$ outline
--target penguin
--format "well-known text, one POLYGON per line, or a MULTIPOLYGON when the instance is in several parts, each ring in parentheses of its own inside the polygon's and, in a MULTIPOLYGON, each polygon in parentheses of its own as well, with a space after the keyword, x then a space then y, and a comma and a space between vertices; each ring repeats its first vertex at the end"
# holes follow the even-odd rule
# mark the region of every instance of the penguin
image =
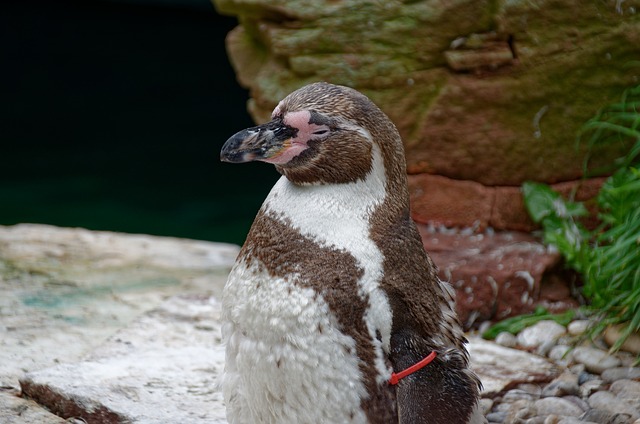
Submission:
POLYGON ((425 251, 418 230, 410 216, 405 157, 401 137, 390 119, 368 97, 348 87, 321 82, 304 86, 285 97, 273 111, 270 122, 240 131, 228 139, 221 149, 221 161, 235 163, 258 161, 273 164, 281 175, 258 212, 225 285, 222 302, 223 336, 226 358, 221 384, 229 423, 310 423, 390 423, 471 424, 486 423, 478 404, 480 381, 470 369, 465 337, 455 312, 452 287, 438 279, 436 267, 425 251))

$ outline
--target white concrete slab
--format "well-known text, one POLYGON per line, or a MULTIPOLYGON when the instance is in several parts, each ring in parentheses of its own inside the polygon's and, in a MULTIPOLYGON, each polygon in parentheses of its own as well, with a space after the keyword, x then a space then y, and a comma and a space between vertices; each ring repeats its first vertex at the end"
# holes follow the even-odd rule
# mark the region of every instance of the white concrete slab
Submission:
POLYGON ((179 423, 226 423, 222 396, 217 387, 217 380, 224 366, 224 351, 220 342, 219 303, 214 297, 178 297, 171 299, 116 334, 83 361, 59 365, 27 374, 21 381, 23 392, 62 417, 78 417, 90 422, 129 422, 141 424, 179 423))
POLYGON ((44 225, 23 224, 14 226, 0 226, 0 388, 4 388, 3 399, 0 403, 0 422, 27 424, 32 422, 23 417, 43 411, 31 410, 36 405, 33 401, 20 403, 25 408, 18 416, 13 406, 20 388, 18 381, 25 373, 51 367, 64 363, 76 363, 84 359, 113 334, 177 293, 196 293, 203 296, 220 296, 227 275, 239 250, 239 246, 184 239, 92 231, 74 228, 61 228, 44 225), (3 417, 13 417, 11 422, 3 417))

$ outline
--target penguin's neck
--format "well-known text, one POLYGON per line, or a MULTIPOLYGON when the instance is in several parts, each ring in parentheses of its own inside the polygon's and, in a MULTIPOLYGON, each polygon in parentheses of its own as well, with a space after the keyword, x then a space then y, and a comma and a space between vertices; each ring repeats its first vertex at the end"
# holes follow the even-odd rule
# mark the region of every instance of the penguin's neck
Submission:
POLYGON ((358 244, 363 237, 369 240, 370 218, 376 209, 384 202, 386 195, 386 177, 383 161, 378 148, 374 147, 372 154, 373 163, 370 171, 364 179, 344 184, 310 184, 300 185, 293 183, 283 176, 273 188, 264 203, 262 209, 274 218, 282 221, 293 227, 303 235, 321 244, 345 248, 352 244, 358 244))

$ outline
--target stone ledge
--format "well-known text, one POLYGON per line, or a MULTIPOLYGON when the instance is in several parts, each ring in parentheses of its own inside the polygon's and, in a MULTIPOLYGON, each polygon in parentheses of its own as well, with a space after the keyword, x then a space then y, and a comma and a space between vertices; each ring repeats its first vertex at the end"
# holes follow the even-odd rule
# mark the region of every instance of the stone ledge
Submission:
MULTIPOLYGON (((416 174, 408 176, 412 212, 412 216, 416 222, 447 227, 472 227, 483 230, 489 227, 499 230, 508 230, 529 232, 539 228, 529 217, 524 205, 520 187, 508 186, 486 186, 474 181, 453 179, 438 175, 424 174, 416 174)), ((606 178, 600 177, 590 179, 578 180, 552 184, 552 188, 560 193, 566 198, 575 190, 575 200, 586 201, 595 197, 606 178)))
POLYGON ((105 231, 93 231, 81 228, 66 228, 40 224, 20 224, 12 226, 0 226, 0 247, 3 260, 11 262, 18 261, 21 267, 43 272, 58 271, 62 268, 67 272, 77 268, 86 273, 88 264, 92 270, 111 269, 125 267, 131 267, 142 264, 148 268, 188 270, 194 272, 207 272, 214 268, 227 268, 232 265, 239 250, 238 246, 224 243, 217 243, 195 240, 137 234, 120 233, 105 231))
POLYGON ((238 246, 193 240, 56 227, 46 225, 23 224, 14 226, 0 226, 0 351, 0 386, 17 387, 19 376, 26 372, 65 362, 76 360, 92 350, 117 330, 126 326, 138 316, 162 303, 166 298, 179 293, 204 293, 220 296, 227 275, 239 250, 238 246))
MULTIPOLYGON (((129 327, 119 332, 82 361, 60 365, 27 374, 20 381, 24 395, 33 399, 63 418, 76 418, 90 423, 147 424, 173 423, 190 424, 226 424, 223 400, 216 382, 224 366, 224 350, 220 338, 220 304, 213 298, 190 296, 177 296, 168 300, 158 308, 147 313, 129 327)), ((491 397, 522 383, 542 383, 551 381, 561 370, 552 363, 534 354, 501 346, 472 336, 468 346, 471 356, 471 366, 483 382, 483 397, 491 397)))
MULTIPOLYGON (((99 361, 97 348, 104 352, 104 341, 177 293, 201 296, 220 296, 228 272, 239 250, 238 246, 184 239, 105 232, 31 224, 0 226, 0 360, 0 422, 11 424, 50 424, 63 422, 34 402, 19 398, 19 379, 23 379, 27 393, 39 398, 46 395, 24 377, 26 373, 72 364, 66 377, 70 385, 78 377, 82 361, 99 361)), ((68 416, 76 416, 70 404, 65 408, 68 416)), ((203 331, 210 326, 204 322, 196 322, 203 331)), ((153 363, 152 356, 147 356, 147 362, 153 363)))
POLYGON ((471 229, 461 230, 439 228, 418 224, 425 248, 439 269, 439 275, 442 280, 450 282, 456 292, 456 309, 462 323, 467 329, 477 322, 507 318, 511 316, 532 312, 538 304, 555 312, 559 312, 577 306, 577 302, 571 296, 568 284, 558 272, 561 258, 558 252, 547 248, 537 239, 529 234, 521 232, 509 231, 474 233, 471 229))
POLYGON ((49 412, 33 401, 28 399, 21 398, 16 390, 0 388, 0 423, 5 424, 69 424, 69 422, 49 412))
POLYGON ((89 423, 136 423, 145 424, 178 423, 186 424, 226 422, 222 397, 217 387, 217 380, 224 366, 224 352, 220 337, 219 304, 215 298, 196 296, 176 296, 144 315, 130 326, 118 332, 83 360, 59 365, 26 374, 20 381, 23 395, 36 401, 63 418, 80 418, 89 423))

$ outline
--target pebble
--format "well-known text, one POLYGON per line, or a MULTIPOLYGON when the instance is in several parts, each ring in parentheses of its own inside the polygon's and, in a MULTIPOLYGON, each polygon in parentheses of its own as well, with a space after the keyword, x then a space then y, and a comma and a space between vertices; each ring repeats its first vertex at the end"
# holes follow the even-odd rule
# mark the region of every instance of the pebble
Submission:
POLYGON ((564 417, 557 421, 557 424, 585 424, 585 422, 578 418, 574 417, 564 417))
POLYGON ((592 373, 600 374, 609 369, 618 367, 621 363, 619 359, 600 349, 589 347, 581 347, 574 348, 572 355, 573 359, 577 362, 584 364, 587 370, 592 373))
POLYGON ((628 414, 635 420, 640 418, 640 411, 627 402, 617 397, 612 393, 608 391, 598 391, 589 396, 588 401, 591 408, 600 409, 614 413, 628 414))
POLYGON ((570 355, 571 346, 558 344, 552 347, 548 353, 548 358, 557 362, 562 361, 566 361, 567 365, 571 359, 571 353, 570 355))
POLYGON ((566 381, 558 381, 551 383, 544 388, 542 394, 543 397, 557 397, 569 395, 580 395, 580 388, 577 383, 570 382, 566 381))
POLYGON ((635 406, 636 408, 640 408, 640 382, 632 380, 623 379, 621 380, 614 381, 611 385, 609 390, 616 395, 616 397, 629 402, 635 406))
POLYGON ((537 347, 535 351, 537 355, 543 356, 547 356, 551 349, 556 345, 557 341, 555 339, 551 339, 545 341, 537 347))
POLYGON ((535 348, 549 341, 554 341, 567 332, 565 327, 551 320, 543 320, 530 327, 523 329, 517 336, 517 341, 519 345, 525 348, 535 348))
POLYGON ((522 390, 523 391, 532 395, 534 399, 537 399, 541 397, 542 389, 542 387, 538 384, 523 383, 518 385, 518 389, 522 390))
POLYGON ((561 397, 548 397, 537 400, 535 403, 536 410, 539 415, 548 415, 553 414, 565 416, 573 416, 577 417, 582 415, 585 411, 571 401, 561 397))
POLYGON ((580 385, 580 395, 584 398, 588 398, 592 394, 598 391, 606 390, 606 386, 605 382, 599 379, 593 379, 595 380, 590 380, 580 385))
POLYGON ((600 409, 591 409, 584 414, 581 418, 588 421, 592 421, 598 423, 608 423, 613 420, 615 414, 609 411, 604 410, 600 409))
MULTIPOLYGON (((628 352, 630 352, 636 355, 640 355, 640 333, 631 333, 622 345, 622 349, 628 352)), ((606 343, 610 346, 616 343, 621 336, 623 332, 623 326, 611 326, 605 331, 604 335, 604 339, 606 343)))
POLYGON ((514 423, 522 421, 533 417, 537 415, 534 401, 523 399, 519 399, 512 403, 505 420, 506 423, 514 423))
POLYGON ((582 373, 584 373, 586 369, 585 365, 580 363, 581 364, 575 364, 570 366, 569 368, 572 373, 579 375, 582 373))
POLYGON ((483 412, 483 416, 490 412, 492 408, 494 403, 493 399, 486 398, 482 398, 479 402, 480 403, 480 407, 483 412))
POLYGON ((580 388, 578 384, 578 377, 574 374, 566 371, 543 388, 541 393, 542 397, 558 397, 570 395, 576 395, 580 394, 580 388))
POLYGON ((506 402, 512 403, 518 400, 523 400, 532 401, 537 399, 540 397, 521 389, 512 389, 504 394, 502 399, 506 402))
POLYGON ((584 334, 589 327, 590 325, 590 321, 588 320, 576 320, 572 322, 567 326, 567 330, 570 335, 574 336, 578 336, 584 334))
POLYGON ((501 411, 499 412, 492 412, 487 414, 486 417, 489 423, 504 423, 506 419, 507 413, 506 411, 501 411))
POLYGON ((626 379, 640 379, 640 367, 617 367, 608 369, 602 373, 602 379, 607 382, 612 382, 617 380, 626 379))
POLYGON ((587 421, 584 421, 581 419, 574 417, 564 417, 557 422, 557 424, 602 424, 598 422, 587 421))
POLYGON ((514 347, 517 345, 517 341, 516 337, 512 334, 508 332, 500 332, 496 337, 495 342, 498 344, 502 346, 509 347, 514 347))
POLYGON ((619 351, 615 353, 621 360, 621 366, 624 367, 632 367, 637 364, 636 362, 640 355, 639 353, 638 355, 623 351, 619 351))
POLYGON ((591 380, 599 379, 599 376, 586 372, 580 372, 578 376, 578 384, 581 385, 591 380))
POLYGON ((566 329, 553 321, 543 321, 516 334, 502 333, 495 340, 503 346, 525 349, 547 358, 564 370, 556 379, 545 383, 520 383, 495 399, 482 399, 481 406, 489 423, 506 424, 640 424, 640 380, 640 366, 631 366, 638 357, 627 352, 608 353, 608 348, 600 339, 592 343, 586 342, 578 337, 587 331, 591 323, 587 320, 575 320, 566 329))
POLYGON ((616 415, 615 415, 613 420, 609 423, 607 424, 628 424, 632 422, 632 419, 626 414, 618 414, 616 415))
POLYGON ((570 395, 568 396, 562 397, 567 401, 571 402, 577 406, 584 412, 584 411, 588 411, 590 408, 589 404, 584 400, 577 396, 570 395))

